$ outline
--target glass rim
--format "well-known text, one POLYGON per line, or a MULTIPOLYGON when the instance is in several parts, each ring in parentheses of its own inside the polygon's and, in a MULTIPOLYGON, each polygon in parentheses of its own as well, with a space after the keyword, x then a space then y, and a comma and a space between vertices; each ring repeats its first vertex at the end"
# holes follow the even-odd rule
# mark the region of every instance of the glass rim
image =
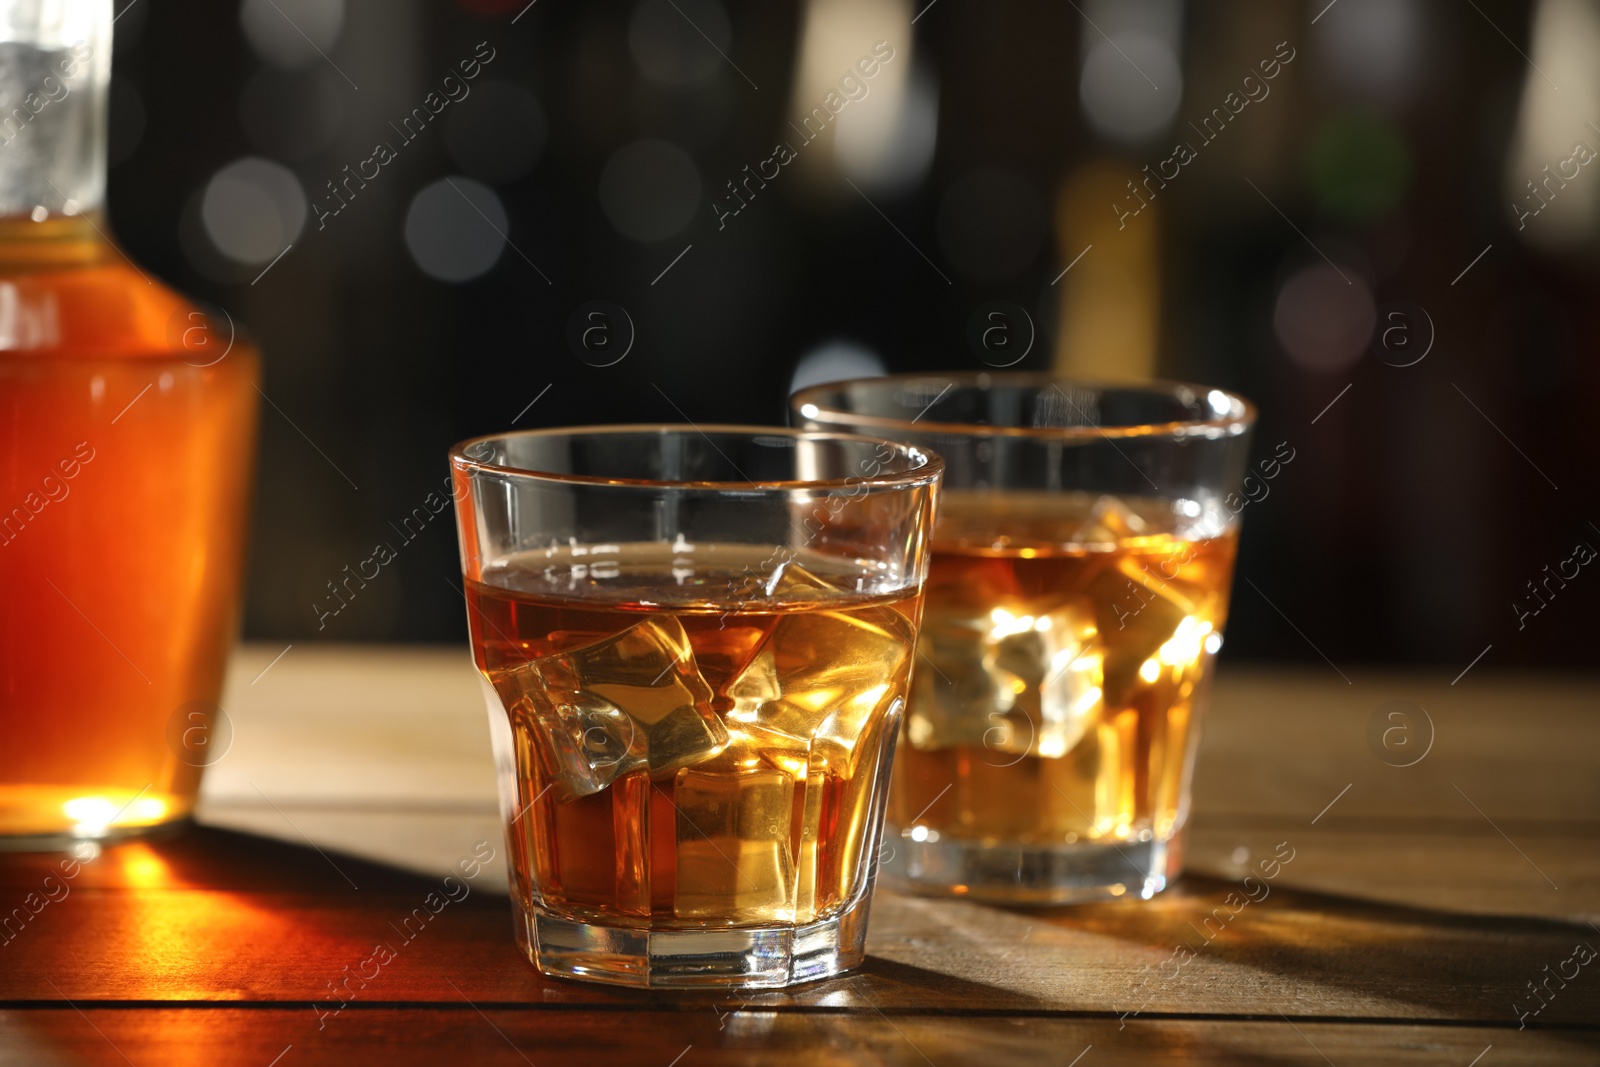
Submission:
POLYGON ((994 371, 917 372, 836 380, 809 386, 790 395, 790 410, 806 419, 823 418, 862 431, 916 432, 971 437, 1019 437, 1054 440, 1089 438, 1179 437, 1214 434, 1220 430, 1233 437, 1250 429, 1256 421, 1257 407, 1244 396, 1216 387, 1165 379, 1126 383, 1094 381, 1047 372, 998 370, 994 371), (1185 403, 1184 394, 1208 399, 1215 393, 1226 399, 1230 410, 1212 417, 1110 426, 1095 424, 1053 427, 1004 426, 974 423, 927 421, 863 414, 816 402, 820 395, 853 386, 904 386, 914 382, 945 383, 945 392, 959 383, 986 390, 997 383, 1041 388, 1053 385, 1064 397, 1063 386, 1106 392, 1116 390, 1167 396, 1185 403))
POLYGON ((938 483, 946 468, 943 458, 931 450, 870 435, 831 430, 810 431, 793 428, 737 424, 648 423, 642 424, 602 424, 522 430, 482 435, 457 442, 448 452, 453 470, 492 472, 556 484, 602 486, 619 488, 701 490, 733 492, 808 490, 843 490, 861 486, 876 489, 911 489, 938 483), (739 480, 681 480, 613 477, 532 470, 512 465, 486 462, 468 455, 466 450, 476 444, 522 438, 570 436, 647 436, 669 433, 697 434, 717 449, 708 433, 739 435, 749 438, 776 437, 794 440, 835 440, 885 446, 917 465, 899 474, 850 475, 825 479, 739 480))

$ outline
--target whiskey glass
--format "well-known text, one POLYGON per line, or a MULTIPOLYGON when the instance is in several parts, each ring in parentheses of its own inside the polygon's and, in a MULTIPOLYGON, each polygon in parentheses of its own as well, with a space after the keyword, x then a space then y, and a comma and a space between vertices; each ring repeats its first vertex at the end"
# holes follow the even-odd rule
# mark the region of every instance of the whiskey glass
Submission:
POLYGON ((615 426, 523 432, 464 441, 451 454, 471 641, 488 706, 508 847, 517 940, 544 973, 634 986, 779 987, 832 975, 861 961, 891 762, 909 683, 941 459, 921 449, 852 435, 743 427, 615 426))
POLYGON ((1245 399, 1220 390, 1185 384, 1091 385, 1039 374, 1008 372, 895 376, 818 385, 792 397, 792 412, 807 429, 872 433, 939 452, 948 464, 932 550, 918 665, 891 788, 884 863, 885 881, 901 889, 1021 904, 1045 904, 1155 895, 1181 870, 1194 755, 1215 655, 1221 646, 1239 530, 1240 489, 1255 410, 1245 399))

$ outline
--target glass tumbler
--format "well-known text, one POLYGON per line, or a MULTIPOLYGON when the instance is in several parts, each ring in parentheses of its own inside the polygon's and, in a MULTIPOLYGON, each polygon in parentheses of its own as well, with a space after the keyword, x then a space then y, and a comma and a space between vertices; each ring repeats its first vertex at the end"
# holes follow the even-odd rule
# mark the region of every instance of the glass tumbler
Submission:
POLYGON ((778 987, 831 975, 861 961, 891 760, 907 694, 941 459, 918 448, 850 435, 732 427, 617 426, 527 432, 469 440, 451 451, 471 643, 488 702, 520 945, 545 973, 636 986, 778 987))
POLYGON ((932 552, 918 667, 891 790, 884 863, 885 877, 899 888, 1004 902, 1046 904, 1156 894, 1181 870, 1193 760, 1214 657, 1221 645, 1243 501, 1239 496, 1255 409, 1238 395, 1194 385, 1098 386, 1021 372, 898 376, 818 385, 792 397, 794 415, 809 429, 872 433, 938 452, 948 464, 932 552))

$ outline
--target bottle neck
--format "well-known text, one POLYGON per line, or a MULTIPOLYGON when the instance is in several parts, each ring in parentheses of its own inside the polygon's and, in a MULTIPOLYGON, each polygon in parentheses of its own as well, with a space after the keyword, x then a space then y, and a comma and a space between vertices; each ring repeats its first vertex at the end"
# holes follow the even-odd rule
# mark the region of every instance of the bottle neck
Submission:
POLYGON ((87 228, 81 224, 98 216, 103 205, 106 180, 106 130, 112 35, 112 0, 13 0, 0 11, 0 233, 9 238, 35 237, 48 244, 59 244, 66 234, 79 241, 87 228))

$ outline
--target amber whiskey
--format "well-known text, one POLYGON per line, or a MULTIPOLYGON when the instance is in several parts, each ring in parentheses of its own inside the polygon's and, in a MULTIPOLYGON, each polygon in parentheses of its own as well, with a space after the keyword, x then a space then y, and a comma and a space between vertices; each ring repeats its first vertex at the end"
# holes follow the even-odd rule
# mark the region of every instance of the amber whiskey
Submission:
POLYGON ((899 728, 910 673, 919 596, 856 594, 852 568, 831 573, 826 557, 773 564, 752 548, 698 545, 693 565, 674 564, 658 545, 619 545, 589 565, 532 552, 484 569, 484 580, 468 582, 469 619, 476 660, 506 715, 514 742, 516 806, 510 826, 513 890, 523 905, 574 919, 657 930, 804 924, 835 915, 858 900, 866 884, 894 734, 899 728))
POLYGON ((951 492, 945 495, 932 553, 916 680, 895 770, 889 820, 913 842, 948 840, 1035 845, 1165 840, 1182 824, 1184 788, 1196 732, 1195 717, 1221 637, 1237 540, 1237 526, 1211 519, 1189 502, 1067 494, 983 494, 951 492))

